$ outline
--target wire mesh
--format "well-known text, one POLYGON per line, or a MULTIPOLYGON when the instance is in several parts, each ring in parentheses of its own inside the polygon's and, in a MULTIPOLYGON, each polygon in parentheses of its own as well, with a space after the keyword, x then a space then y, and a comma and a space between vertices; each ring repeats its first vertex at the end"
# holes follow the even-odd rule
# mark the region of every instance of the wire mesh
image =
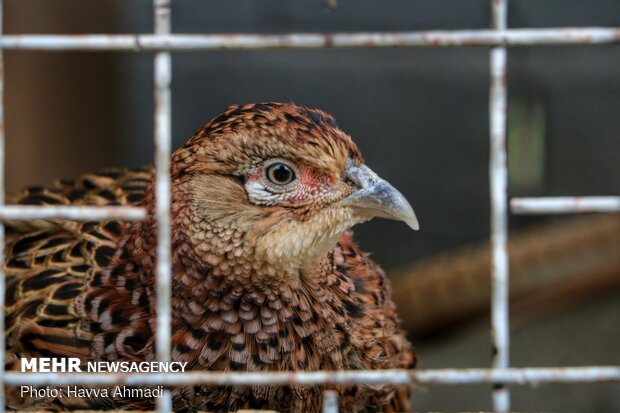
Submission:
MULTIPOLYGON (((492 21, 490 30, 470 30, 379 33, 375 32, 319 34, 297 33, 274 35, 244 34, 217 34, 189 35, 171 34, 170 0, 153 0, 155 34, 125 35, 0 35, 0 261, 4 263, 4 221, 13 220, 52 219, 87 220, 141 220, 147 216, 143 208, 122 207, 18 206, 4 205, 4 141, 3 92, 4 80, 2 53, 4 49, 55 50, 82 50, 157 51, 154 59, 156 200, 155 213, 158 228, 157 267, 156 271, 157 289, 157 355, 160 361, 170 360, 170 293, 171 289, 170 246, 170 184, 169 173, 171 130, 171 51, 192 50, 302 48, 490 46, 490 156, 489 171, 491 200, 493 284, 492 295, 492 340, 494 356, 493 366, 489 369, 458 369, 315 372, 233 373, 205 372, 133 374, 88 373, 83 374, 61 373, 17 373, 4 371, 4 335, 0 333, 0 410, 4 411, 4 384, 83 384, 178 385, 201 384, 221 385, 352 384, 405 384, 444 385, 494 383, 493 403, 496 412, 507 412, 510 408, 510 394, 502 385, 519 385, 549 382, 620 382, 620 367, 606 366, 531 368, 509 368, 507 215, 508 211, 506 155, 506 47, 563 44, 595 44, 620 42, 620 28, 573 28, 507 29, 507 0, 490 0, 492 21)), ((620 210, 620 197, 559 198, 514 198, 511 203, 513 213, 616 212, 620 210)), ((337 392, 325 391, 323 412, 338 412, 337 392)), ((172 411, 171 391, 167 391, 157 404, 158 412, 172 411)), ((4 293, 0 293, 0 331, 4 331, 4 293)), ((0 267, 0 291, 4 292, 5 274, 0 267)), ((2 4, 0 0, 0 34, 2 4)))

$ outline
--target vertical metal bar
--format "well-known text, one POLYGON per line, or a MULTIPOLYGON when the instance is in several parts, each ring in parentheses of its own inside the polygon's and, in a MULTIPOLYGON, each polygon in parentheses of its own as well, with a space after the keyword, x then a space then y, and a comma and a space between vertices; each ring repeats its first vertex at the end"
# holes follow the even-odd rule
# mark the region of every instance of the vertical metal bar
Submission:
MULTIPOLYGON (((154 59, 154 90, 155 107, 154 111, 155 131, 156 201, 155 210, 158 231, 156 279, 157 311, 156 350, 159 361, 169 361, 171 353, 171 234, 170 207, 171 198, 170 177, 171 116, 171 57, 169 52, 157 52, 154 59)), ((155 34, 169 34, 171 29, 171 21, 170 14, 171 0, 154 0, 154 28, 155 34)), ((157 399, 157 409, 158 413, 172 412, 172 398, 170 390, 166 390, 163 396, 157 399)))
MULTIPOLYGON (((509 273, 507 243, 508 230, 507 173, 506 136, 507 99, 506 66, 507 55, 505 47, 493 47, 490 53, 490 93, 489 100, 490 122, 490 161, 489 166, 491 206, 492 287, 492 328, 491 335, 493 350, 493 368, 506 368, 509 364, 509 327, 508 304, 508 281, 509 273)), ((492 28, 499 31, 504 31, 507 27, 507 0, 491 0, 492 22, 492 28)), ((503 386, 495 386, 492 395, 494 412, 507 413, 510 409, 510 395, 508 389, 503 386)))
POLYGON ((330 390, 326 390, 323 394, 322 413, 339 413, 338 399, 338 395, 336 391, 330 390))
MULTIPOLYGON (((0 373, 3 378, 5 369, 5 333, 5 297, 6 275, 4 271, 5 253, 5 226, 3 220, 0 224, 0 373)), ((5 202, 5 181, 4 177, 5 167, 5 134, 4 111, 4 76, 3 51, 0 49, 0 206, 3 206, 5 202)), ((5 409, 5 391, 4 380, 0 378, 0 413, 3 413, 5 409)), ((2 36, 3 30, 3 1, 0 0, 0 36, 2 36)))

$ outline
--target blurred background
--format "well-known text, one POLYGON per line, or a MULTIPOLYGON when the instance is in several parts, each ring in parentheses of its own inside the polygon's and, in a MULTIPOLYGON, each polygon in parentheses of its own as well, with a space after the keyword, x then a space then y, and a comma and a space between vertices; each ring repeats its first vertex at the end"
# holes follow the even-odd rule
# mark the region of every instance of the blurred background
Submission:
MULTIPOLYGON (((420 356, 420 368, 483 367, 490 366, 489 309, 488 52, 486 48, 303 50, 184 52, 173 53, 173 147, 178 147, 203 124, 234 102, 289 101, 321 108, 333 114, 364 152, 368 164, 410 198, 421 222, 421 231, 414 233, 401 224, 377 220, 356 228, 356 238, 390 274, 403 322, 420 356)), ((117 52, 31 52, 6 51, 7 190, 11 192, 29 184, 50 184, 55 178, 70 177, 109 166, 143 166, 153 159, 152 55, 117 52)), ((509 155, 511 196, 572 195, 617 195, 620 188, 620 75, 620 48, 616 45, 514 48, 509 50, 509 155)), ((520 366, 620 365, 620 219, 614 215, 575 217, 511 217, 511 365, 520 366)), ((490 20, 487 0, 389 0, 368 2, 339 0, 337 9, 327 11, 321 1, 265 0, 175 0, 172 11, 174 33, 252 33, 386 31, 487 28, 490 20)), ((152 31, 151 1, 5 0, 5 33, 144 33, 152 31)), ((509 27, 620 26, 620 3, 616 0, 522 0, 510 2, 509 27)), ((572 412, 620 412, 620 384, 576 384, 513 388, 513 410, 572 412)), ((413 406, 418 410, 485 410, 491 408, 489 386, 416 388, 413 406)))

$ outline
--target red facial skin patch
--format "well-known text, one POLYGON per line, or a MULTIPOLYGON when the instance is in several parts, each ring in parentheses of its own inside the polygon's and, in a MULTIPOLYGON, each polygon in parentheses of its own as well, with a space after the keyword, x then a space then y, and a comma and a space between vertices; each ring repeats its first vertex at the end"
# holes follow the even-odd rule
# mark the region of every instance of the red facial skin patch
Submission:
MULTIPOLYGON (((284 191, 285 193, 284 200, 294 203, 302 202, 311 197, 317 196, 319 194, 327 192, 331 189, 335 182, 335 178, 331 175, 319 172, 305 165, 301 165, 297 167, 296 173, 297 175, 295 183, 284 191)), ((248 175, 247 180, 253 182, 267 181, 265 174, 265 168, 261 167, 260 169, 248 175)), ((270 185, 275 187, 275 184, 270 185)))

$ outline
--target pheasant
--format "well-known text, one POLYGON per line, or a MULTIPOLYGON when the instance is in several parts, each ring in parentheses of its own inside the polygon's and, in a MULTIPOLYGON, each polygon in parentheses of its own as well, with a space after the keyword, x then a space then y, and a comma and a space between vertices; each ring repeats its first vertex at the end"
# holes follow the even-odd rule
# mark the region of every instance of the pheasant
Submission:
MULTIPOLYGON (((186 362, 188 370, 237 371, 346 370, 412 368, 416 358, 401 329, 386 275, 352 240, 351 226, 378 216, 402 221, 417 230, 417 218, 404 196, 365 165, 361 153, 348 135, 339 129, 333 117, 320 110, 284 103, 258 103, 232 106, 201 128, 186 144, 174 152, 171 160, 172 216, 172 360, 186 362)), ((6 305, 7 369, 19 369, 20 357, 78 357, 83 361, 156 361, 154 337, 156 308, 155 297, 156 229, 152 167, 141 170, 111 169, 72 181, 60 180, 50 188, 30 187, 22 191, 18 203, 42 205, 137 205, 147 209, 147 219, 136 223, 50 220, 10 224, 5 267, 7 276, 6 305)), ((172 389, 176 411, 233 411, 246 408, 271 409, 283 412, 319 412, 324 386, 186 386, 172 389)), ((401 411, 408 408, 408 391, 399 386, 330 386, 338 392, 342 412, 401 411)), ((154 401, 118 398, 22 397, 10 388, 7 405, 13 409, 152 409, 154 401)))

